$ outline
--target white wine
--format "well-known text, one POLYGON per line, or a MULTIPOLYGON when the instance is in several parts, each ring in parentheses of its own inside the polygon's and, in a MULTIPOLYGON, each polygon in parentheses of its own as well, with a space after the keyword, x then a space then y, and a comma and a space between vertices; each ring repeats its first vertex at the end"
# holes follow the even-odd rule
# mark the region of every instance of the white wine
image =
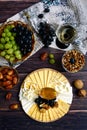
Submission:
POLYGON ((76 29, 74 28, 70 25, 64 25, 60 27, 57 32, 57 36, 59 41, 64 44, 71 44, 69 43, 73 42, 74 38, 75 40, 76 34, 76 29))

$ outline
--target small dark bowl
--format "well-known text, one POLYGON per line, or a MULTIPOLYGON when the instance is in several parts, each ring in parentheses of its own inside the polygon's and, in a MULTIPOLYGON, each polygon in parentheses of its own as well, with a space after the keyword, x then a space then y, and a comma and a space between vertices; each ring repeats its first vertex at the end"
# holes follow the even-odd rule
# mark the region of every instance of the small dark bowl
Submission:
POLYGON ((1 68, 0 66, 0 88, 4 90, 8 90, 13 88, 14 86, 18 84, 19 80, 19 76, 17 70, 11 67, 6 66, 2 66, 1 68))

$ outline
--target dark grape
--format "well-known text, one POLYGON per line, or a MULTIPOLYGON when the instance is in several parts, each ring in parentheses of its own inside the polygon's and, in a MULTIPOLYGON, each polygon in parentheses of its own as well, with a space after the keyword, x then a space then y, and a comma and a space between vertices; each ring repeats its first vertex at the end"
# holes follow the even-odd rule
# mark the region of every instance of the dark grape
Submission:
POLYGON ((45 47, 49 47, 47 46, 51 45, 51 44, 53 40, 54 35, 55 37, 55 32, 53 28, 48 24, 45 22, 40 22, 38 31, 43 43, 45 47))
POLYGON ((22 54, 23 55, 27 54, 27 53, 32 51, 32 41, 33 43, 32 39, 32 35, 33 35, 32 31, 28 29, 28 28, 21 25, 22 24, 17 24, 16 27, 13 28, 12 31, 13 32, 17 33, 16 34, 15 39, 19 47, 22 54))
POLYGON ((47 13, 51 10, 49 8, 45 8, 44 11, 46 13, 47 13))
POLYGON ((43 18, 43 14, 39 14, 38 17, 39 18, 43 18))
POLYGON ((17 31, 17 29, 15 27, 10 31, 16 33, 17 31))
POLYGON ((22 32, 20 31, 18 35, 21 36, 22 36, 22 32))
POLYGON ((19 30, 23 27, 22 26, 21 24, 17 24, 16 28, 19 30))

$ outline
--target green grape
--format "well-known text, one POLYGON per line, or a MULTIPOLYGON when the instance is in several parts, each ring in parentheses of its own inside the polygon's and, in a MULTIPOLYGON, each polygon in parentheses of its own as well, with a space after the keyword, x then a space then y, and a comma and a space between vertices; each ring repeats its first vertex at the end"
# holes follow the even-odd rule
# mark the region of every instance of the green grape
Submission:
POLYGON ((9 38, 7 37, 5 37, 5 41, 8 42, 9 40, 9 38))
POLYGON ((10 32, 11 26, 12 25, 7 25, 5 29, 8 29, 10 32))
POLYGON ((17 45, 13 45, 13 49, 14 51, 18 49, 17 45))
POLYGON ((15 27, 14 25, 10 25, 11 29, 15 27))
POLYGON ((54 54, 50 53, 49 56, 49 58, 54 58, 54 54))
POLYGON ((13 57, 12 55, 9 60, 11 62, 13 62, 15 59, 14 55, 13 57))
POLYGON ((14 36, 11 36, 10 39, 12 42, 14 40, 14 36))
POLYGON ((9 54, 13 54, 13 49, 11 48, 7 50, 8 55, 9 54))
POLYGON ((13 35, 11 34, 13 33, 9 32, 5 34, 8 36, 6 37, 11 37, 13 35))
POLYGON ((3 50, 4 48, 4 44, 1 44, 0 42, 0 50, 3 50))
POLYGON ((8 33, 9 31, 8 27, 7 29, 6 27, 4 30, 5 33, 8 33))
POLYGON ((17 50, 14 52, 15 56, 16 56, 20 54, 21 54, 20 50, 17 50))
POLYGON ((5 39, 3 38, 0 39, 1 43, 5 43, 5 39))
POLYGON ((10 55, 6 54, 5 57, 8 61, 10 59, 10 55))
POLYGON ((6 37, 6 33, 3 32, 2 35, 2 37, 6 37))
MULTIPOLYGON (((17 49, 20 50, 20 47, 17 45, 17 49)), ((21 52, 22 51, 20 51, 20 52, 21 52)))
POLYGON ((16 43, 14 39, 13 41, 11 41, 12 46, 16 45, 16 43))
POLYGON ((9 42, 5 44, 5 49, 9 49, 12 48, 12 44, 9 42))
POLYGON ((13 33, 14 38, 16 35, 16 33, 13 33))
POLYGON ((4 57, 6 53, 6 51, 2 51, 0 54, 0 55, 4 57))
POLYGON ((53 58, 49 59, 49 63, 52 64, 56 63, 55 62, 55 60, 56 59, 53 58))
POLYGON ((19 60, 23 59, 22 58, 22 55, 20 54, 15 56, 17 57, 16 58, 19 60))

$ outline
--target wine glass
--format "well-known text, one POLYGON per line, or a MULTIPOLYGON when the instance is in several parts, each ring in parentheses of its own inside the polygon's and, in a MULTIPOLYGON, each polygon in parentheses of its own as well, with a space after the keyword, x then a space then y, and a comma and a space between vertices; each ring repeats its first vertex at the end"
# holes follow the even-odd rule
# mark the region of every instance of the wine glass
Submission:
POLYGON ((74 27, 73 25, 69 24, 62 24, 64 25, 59 25, 56 31, 56 34, 57 38, 56 43, 59 48, 63 49, 67 48, 70 44, 74 42, 77 36, 77 31, 74 27))

